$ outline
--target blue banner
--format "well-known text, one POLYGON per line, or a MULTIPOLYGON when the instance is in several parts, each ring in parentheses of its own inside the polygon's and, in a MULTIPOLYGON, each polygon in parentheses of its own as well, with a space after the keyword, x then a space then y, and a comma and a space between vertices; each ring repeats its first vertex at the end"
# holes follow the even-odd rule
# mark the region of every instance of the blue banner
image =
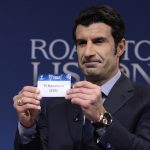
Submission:
POLYGON ((78 66, 76 50, 72 38, 72 30, 76 16, 81 9, 94 5, 102 3, 103 4, 109 4, 119 11, 124 19, 126 27, 126 36, 127 40, 126 47, 126 52, 121 62, 120 69, 131 79, 150 87, 150 16, 149 18, 150 11, 149 7, 150 5, 150 1, 146 0, 133 0, 119 1, 113 0, 109 1, 99 0, 85 0, 87 1, 79 0, 72 1, 62 0, 47 1, 35 0, 27 0, 21 1, 17 0, 9 1, 0 1, 0 66, 1 70, 0 77, 1 88, 0 97, 0 117, 1 121, 0 126, 0 150, 13 150, 13 143, 17 126, 17 116, 13 107, 13 96, 17 94, 25 85, 36 85, 38 76, 41 74, 71 74, 73 83, 79 80, 83 80, 84 78, 78 66))

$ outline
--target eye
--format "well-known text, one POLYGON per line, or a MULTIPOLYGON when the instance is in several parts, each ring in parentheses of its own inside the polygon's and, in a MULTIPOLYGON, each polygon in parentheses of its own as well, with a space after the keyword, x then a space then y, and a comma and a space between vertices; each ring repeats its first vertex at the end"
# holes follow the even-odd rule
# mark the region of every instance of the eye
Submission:
POLYGON ((105 42, 105 38, 95 38, 97 39, 93 39, 93 43, 96 44, 100 44, 105 42))
POLYGON ((87 42, 86 40, 77 40, 76 43, 77 46, 83 46, 88 43, 87 42))

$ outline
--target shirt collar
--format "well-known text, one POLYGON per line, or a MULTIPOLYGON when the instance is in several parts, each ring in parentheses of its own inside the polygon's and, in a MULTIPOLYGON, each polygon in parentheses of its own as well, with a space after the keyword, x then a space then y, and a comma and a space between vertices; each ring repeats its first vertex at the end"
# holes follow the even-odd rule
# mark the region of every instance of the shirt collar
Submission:
POLYGON ((112 88, 119 78, 120 78, 121 74, 120 70, 119 70, 116 75, 109 80, 104 84, 101 86, 101 89, 103 93, 104 93, 107 97, 112 88))

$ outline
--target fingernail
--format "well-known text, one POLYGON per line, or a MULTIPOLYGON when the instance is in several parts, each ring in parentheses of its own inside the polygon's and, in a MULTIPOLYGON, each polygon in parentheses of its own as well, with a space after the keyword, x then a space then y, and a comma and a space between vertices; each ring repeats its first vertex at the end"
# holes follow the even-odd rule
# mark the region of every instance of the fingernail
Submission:
POLYGON ((42 97, 41 95, 38 95, 37 98, 38 99, 40 100, 42 97))
POLYGON ((68 90, 67 89, 66 94, 69 94, 70 90, 68 90))
POLYGON ((40 110, 41 108, 41 106, 36 107, 40 110))
POLYGON ((75 86, 75 84, 73 84, 72 87, 73 89, 75 86))
POLYGON ((68 95, 65 95, 65 99, 68 99, 68 95))

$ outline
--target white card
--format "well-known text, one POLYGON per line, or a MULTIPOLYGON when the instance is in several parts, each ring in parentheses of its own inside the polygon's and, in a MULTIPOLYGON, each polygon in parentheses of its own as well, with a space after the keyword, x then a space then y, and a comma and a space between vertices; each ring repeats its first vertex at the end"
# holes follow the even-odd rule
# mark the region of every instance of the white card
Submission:
POLYGON ((41 75, 39 76, 37 86, 40 90, 41 96, 44 97, 64 97, 66 95, 66 91, 70 89, 71 87, 71 75, 69 74, 62 74, 57 76, 55 75, 47 74, 49 75, 41 75))

